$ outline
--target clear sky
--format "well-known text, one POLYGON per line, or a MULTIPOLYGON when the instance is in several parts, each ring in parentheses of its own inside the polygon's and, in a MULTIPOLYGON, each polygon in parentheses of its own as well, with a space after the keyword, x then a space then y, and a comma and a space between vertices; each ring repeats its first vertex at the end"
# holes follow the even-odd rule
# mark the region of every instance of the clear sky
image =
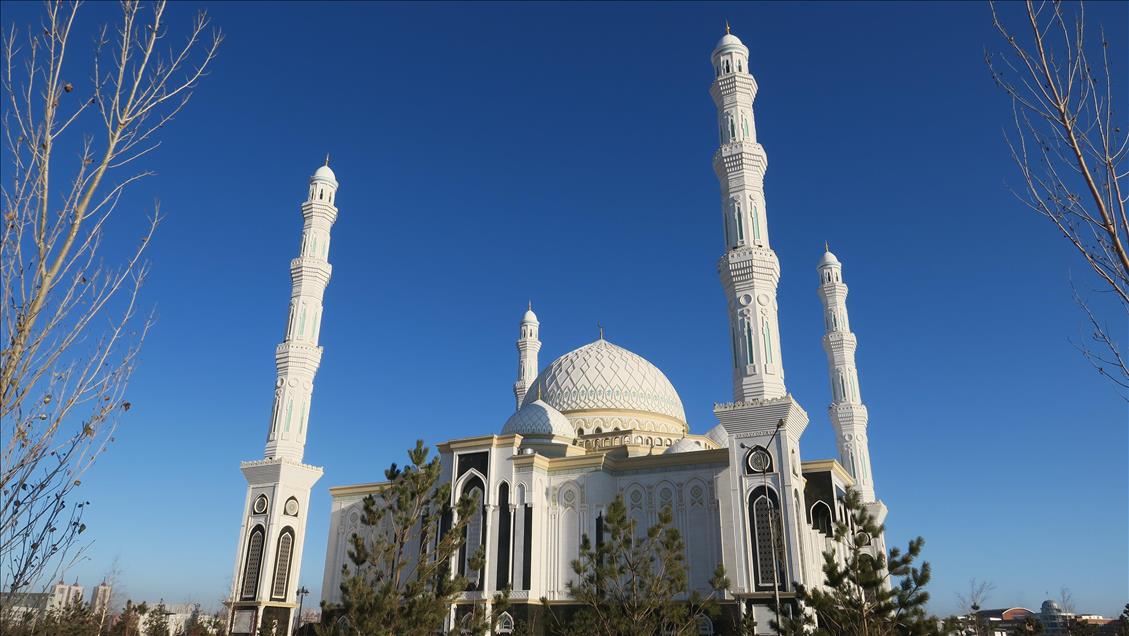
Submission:
MULTIPOLYGON (((659 365, 679 390, 694 433, 713 427, 712 404, 731 399, 725 304, 715 266, 723 248, 718 186, 710 164, 717 143, 709 57, 727 18, 748 47, 760 90, 755 106, 758 135, 769 156, 766 191, 770 232, 783 269, 779 300, 787 386, 812 417, 802 445, 806 459, 834 456, 816 267, 825 239, 844 263, 878 494, 888 504, 890 546, 922 534, 935 574, 932 611, 948 613, 973 576, 996 583, 988 604, 1035 606, 1067 585, 1083 610, 1114 615, 1129 596, 1129 506, 1126 403, 1083 360, 1069 341, 1083 336, 1083 320, 1071 299, 1069 276, 1086 281, 1079 262, 1047 222, 1020 207, 1007 191, 1017 178, 1000 136, 1011 110, 984 67, 984 47, 999 48, 985 4, 404 4, 204 3, 227 37, 213 71, 150 161, 159 174, 134 191, 123 214, 140 218, 158 196, 166 218, 150 254, 154 268, 143 298, 159 315, 128 395, 135 406, 83 488, 92 547, 67 576, 92 585, 118 558, 125 594, 136 599, 197 600, 214 607, 229 588, 245 486, 238 462, 261 457, 272 398, 274 348, 282 336, 306 179, 330 151, 340 187, 322 337, 325 353, 316 384, 306 460, 326 468, 314 492, 301 580, 320 599, 331 486, 373 481, 419 437, 430 443, 497 431, 512 410, 518 322, 529 298, 542 321, 542 364, 595 338, 600 321, 609 338, 659 365)), ((1124 79, 1128 4, 1093 4, 1089 19, 1104 23, 1124 79)), ((81 55, 93 27, 114 16, 116 4, 86 5, 72 55, 81 55)), ((38 22, 39 4, 5 4, 4 24, 38 22)), ((178 3, 169 12, 183 28, 197 3, 178 3)), ((1116 334, 1125 335, 1124 316, 1111 312, 1116 334)))

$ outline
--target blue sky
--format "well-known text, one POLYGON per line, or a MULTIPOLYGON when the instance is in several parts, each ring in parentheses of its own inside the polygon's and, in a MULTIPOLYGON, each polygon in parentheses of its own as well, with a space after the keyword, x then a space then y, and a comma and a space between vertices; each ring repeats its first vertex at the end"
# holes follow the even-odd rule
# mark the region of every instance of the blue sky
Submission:
MULTIPOLYGON (((1021 208, 1007 191, 1017 178, 1001 138, 1010 107, 985 70, 982 50, 1000 46, 985 4, 306 4, 248 4, 203 3, 227 37, 212 73, 150 161, 158 174, 132 193, 122 218, 140 218, 158 197, 166 218, 150 254, 154 271, 143 297, 159 316, 128 394, 134 406, 111 448, 85 480, 89 557, 66 575, 92 585, 118 558, 126 594, 136 599, 197 600, 215 607, 229 585, 245 488, 238 462, 261 457, 272 397, 274 347, 282 335, 306 181, 328 151, 341 184, 322 334, 325 353, 316 385, 306 460, 326 468, 314 492, 301 581, 320 598, 331 486, 376 480, 420 436, 430 443, 498 430, 512 409, 517 323, 530 297, 542 323, 542 364, 595 338, 599 321, 610 339, 655 362, 679 389, 694 433, 713 426, 712 403, 730 399, 726 312, 715 264, 722 250, 718 187, 710 162, 716 139, 709 56, 727 18, 747 46, 758 83, 757 130, 769 156, 766 191, 770 232, 783 269, 779 300, 787 386, 812 416, 803 447, 806 459, 834 456, 815 267, 826 239, 844 263, 863 396, 870 410, 872 457, 878 495, 889 505, 888 540, 892 546, 922 534, 935 574, 932 611, 948 613, 973 576, 996 583, 988 604, 1035 606, 1067 585, 1083 610, 1114 615, 1129 596, 1129 542, 1126 403, 1088 367, 1069 341, 1083 336, 1083 320, 1070 298, 1069 278, 1087 281, 1078 261, 1048 223, 1021 208)), ((1125 78, 1126 3, 1095 4, 1088 9, 1122 53, 1112 56, 1125 78)), ((116 6, 93 3, 83 9, 81 45, 116 6)), ((39 4, 5 4, 4 23, 38 22, 39 4)), ((196 4, 180 2, 169 11, 183 27, 196 4)))

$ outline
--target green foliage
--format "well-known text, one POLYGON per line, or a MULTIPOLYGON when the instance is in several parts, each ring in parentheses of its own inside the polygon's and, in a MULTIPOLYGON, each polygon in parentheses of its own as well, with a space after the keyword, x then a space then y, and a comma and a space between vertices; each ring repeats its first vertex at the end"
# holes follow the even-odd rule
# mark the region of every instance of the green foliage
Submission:
POLYGON ((114 624, 110 631, 111 636, 139 636, 141 633, 141 624, 142 618, 148 611, 148 606, 144 602, 139 605, 135 605, 128 599, 122 613, 114 624))
POLYGON ((579 557, 571 565, 579 580, 568 584, 568 590, 581 608, 565 620, 552 615, 552 619, 559 631, 567 634, 613 636, 625 634, 669 634, 673 636, 697 634, 697 618, 701 615, 715 616, 718 612, 716 596, 729 586, 723 567, 719 564, 710 583, 715 590, 704 599, 696 590, 687 595, 688 581, 685 565, 685 543, 679 531, 672 526, 672 515, 669 505, 660 510, 658 521, 641 537, 637 537, 635 522, 628 516, 622 495, 617 495, 606 511, 604 522, 605 537, 601 545, 593 546, 587 534, 582 537, 579 557))
MULTIPOLYGON (((324 634, 352 634, 368 636, 430 636, 440 629, 456 596, 467 588, 467 577, 452 574, 447 565, 463 544, 466 526, 481 503, 467 494, 462 495, 452 511, 449 504, 451 494, 450 483, 438 484, 441 472, 439 456, 428 459, 429 450, 421 440, 408 453, 410 464, 401 469, 394 464, 384 472, 389 482, 381 493, 364 498, 362 520, 366 536, 354 533, 349 556, 352 566, 343 566, 342 605, 325 609, 330 613, 337 612, 342 618, 319 631, 324 634), (447 512, 454 513, 454 521, 449 530, 440 536, 441 520, 447 512)), ((471 557, 470 569, 481 569, 484 552, 480 547, 471 557)))
POLYGON ((144 632, 145 636, 170 636, 170 629, 168 619, 167 609, 162 600, 155 608, 148 611, 147 615, 144 622, 144 632))
POLYGON ((924 610, 930 595, 924 588, 932 576, 928 561, 916 568, 913 564, 920 555, 924 542, 920 537, 910 541, 904 553, 897 548, 891 549, 888 556, 874 551, 870 541, 884 532, 864 505, 858 492, 852 489, 848 491, 844 501, 849 519, 837 523, 833 537, 841 547, 843 562, 833 551, 824 553, 825 588, 809 590, 797 584, 797 599, 800 611, 792 618, 770 623, 781 634, 800 634, 813 633, 820 636, 931 636, 945 633, 943 624, 924 610))

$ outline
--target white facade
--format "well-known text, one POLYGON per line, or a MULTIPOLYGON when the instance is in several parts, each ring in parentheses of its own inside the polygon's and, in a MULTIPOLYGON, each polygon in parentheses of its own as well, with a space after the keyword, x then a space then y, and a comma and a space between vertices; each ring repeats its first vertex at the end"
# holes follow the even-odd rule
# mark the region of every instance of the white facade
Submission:
POLYGON ((322 314, 322 298, 332 270, 328 260, 330 231, 337 216, 335 197, 338 185, 333 171, 325 164, 310 178, 307 200, 300 206, 304 222, 299 256, 290 262, 292 290, 285 336, 275 351, 277 376, 264 459, 242 463, 241 469, 248 483, 233 576, 233 586, 228 603, 231 609, 230 634, 254 634, 264 622, 275 623, 275 634, 290 634, 293 622, 311 488, 322 475, 322 469, 302 463, 314 381, 323 350, 318 344, 322 314))
MULTIPOLYGON (((661 508, 670 505, 675 524, 685 536, 691 588, 707 593, 715 565, 723 564, 732 583, 725 602, 730 615, 756 611, 762 633, 769 633, 770 601, 793 598, 797 583, 815 587, 822 583, 822 552, 837 549, 831 538, 834 523, 846 519, 842 499, 848 487, 860 487, 875 511, 885 517, 885 508, 875 499, 866 440, 866 411, 859 397, 853 338, 846 321, 845 292, 838 263, 820 262, 821 295, 828 313, 837 317, 824 335, 832 377, 849 377, 850 392, 834 392, 830 415, 844 461, 801 459, 801 438, 809 422, 808 414, 786 389, 776 300, 781 266, 769 243, 764 178, 768 156, 757 141, 753 105, 758 86, 748 70, 748 48, 727 32, 711 55, 715 76, 710 92, 718 109, 720 147, 713 160, 720 183, 725 250, 717 266, 727 302, 732 348, 732 402, 715 405, 713 427, 693 434, 677 391, 660 369, 640 356, 599 337, 538 369, 541 324, 530 308, 519 323, 516 412, 504 419, 498 433, 440 443, 444 479, 452 485, 452 503, 471 489, 481 493, 482 507, 470 525, 468 555, 478 544, 486 547, 486 564, 482 572, 468 574, 465 554, 453 566, 473 579, 445 626, 453 631, 469 603, 489 601, 495 592, 511 586, 512 618, 527 618, 542 600, 568 604, 567 584, 575 576, 570 567, 584 535, 599 541, 606 507, 620 493, 640 532, 656 522, 661 508)), ((351 567, 346 551, 352 534, 367 532, 361 522, 363 497, 380 490, 381 483, 334 487, 323 587, 324 602, 339 603, 342 567, 351 567)), ((725 620, 702 627, 704 633, 728 633, 725 620)), ((882 537, 875 537, 875 549, 882 549, 882 537)))

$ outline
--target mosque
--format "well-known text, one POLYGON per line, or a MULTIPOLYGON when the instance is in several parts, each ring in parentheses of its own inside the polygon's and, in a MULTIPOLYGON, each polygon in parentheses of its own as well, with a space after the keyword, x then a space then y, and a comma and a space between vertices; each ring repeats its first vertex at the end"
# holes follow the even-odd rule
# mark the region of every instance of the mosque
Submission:
MULTIPOLYGON (((686 540, 689 584, 706 594, 716 564, 723 564, 732 583, 723 603, 728 616, 754 611, 763 634, 770 634, 771 602, 793 597, 796 583, 814 587, 822 584, 822 553, 834 549, 833 526, 845 516, 842 499, 848 487, 856 488, 881 523, 886 507, 876 498, 867 438, 868 411, 862 402, 841 262, 827 250, 816 266, 825 324, 824 340, 833 398, 827 412, 836 434, 838 459, 802 460, 801 440, 810 417, 785 387, 776 295, 781 266, 770 244, 764 180, 768 157, 756 138, 753 105, 758 85, 749 71, 747 47, 727 30, 710 57, 716 76, 709 90, 718 110, 719 144, 712 162, 722 190, 722 229, 726 246, 717 266, 727 302, 732 348, 732 402, 714 405, 717 424, 707 431, 691 432, 679 393, 660 369, 640 356, 601 337, 541 366, 540 320, 530 307, 519 321, 514 411, 496 430, 439 444, 444 480, 451 484, 452 502, 471 492, 483 503, 468 526, 468 546, 453 565, 472 582, 452 608, 445 630, 455 633, 468 609, 508 587, 512 604, 494 632, 504 635, 543 604, 569 606, 567 587, 583 535, 600 537, 607 505, 620 493, 639 529, 651 526, 666 505, 686 540), (477 546, 485 547, 485 567, 470 572, 469 557, 477 546)), ((333 199, 338 185, 331 169, 323 165, 311 179, 300 256, 290 264, 294 286, 286 338, 275 355, 279 373, 265 458, 242 464, 249 485, 234 572, 231 601, 233 634, 250 633, 266 620, 285 626, 293 612, 310 489, 322 470, 301 463, 312 384, 322 349, 317 345, 323 291, 329 278, 329 232, 337 213, 333 199)), ((337 604, 351 535, 361 532, 362 500, 382 487, 379 483, 334 486, 322 592, 322 601, 337 604)), ((726 619, 699 618, 699 634, 730 633, 726 619)), ((871 541, 874 551, 885 551, 883 536, 871 541)))

